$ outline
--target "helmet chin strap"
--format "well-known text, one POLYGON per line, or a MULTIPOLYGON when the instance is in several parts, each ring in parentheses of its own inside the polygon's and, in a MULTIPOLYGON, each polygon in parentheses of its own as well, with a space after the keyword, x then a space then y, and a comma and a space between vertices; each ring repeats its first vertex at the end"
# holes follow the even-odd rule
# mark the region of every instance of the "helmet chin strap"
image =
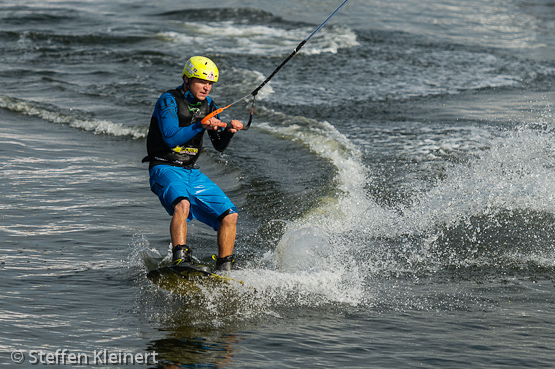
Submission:
POLYGON ((187 91, 191 90, 190 89, 189 83, 189 79, 185 76, 183 78, 183 86, 187 88, 187 91))
POLYGON ((189 78, 185 77, 184 76, 183 81, 184 97, 188 99, 188 100, 197 101, 197 100, 190 91, 190 89, 188 79, 189 78), (186 86, 186 91, 185 89, 186 86))

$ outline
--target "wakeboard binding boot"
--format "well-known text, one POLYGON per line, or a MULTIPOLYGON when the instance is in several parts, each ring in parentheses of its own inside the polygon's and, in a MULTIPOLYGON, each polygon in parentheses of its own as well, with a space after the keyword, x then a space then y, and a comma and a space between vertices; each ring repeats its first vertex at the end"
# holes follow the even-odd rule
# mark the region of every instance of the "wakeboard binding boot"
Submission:
POLYGON ((228 256, 221 258, 217 257, 219 258, 214 257, 216 260, 216 264, 215 271, 231 271, 233 267, 234 261, 235 263, 234 256, 235 255, 228 255, 228 256))
POLYGON ((191 251, 186 245, 178 245, 172 248, 173 255, 172 260, 172 265, 176 266, 182 264, 193 264, 192 252, 191 251))
POLYGON ((172 250, 173 254, 172 261, 172 265, 177 266, 186 266, 190 269, 195 269, 201 271, 205 273, 210 273, 210 268, 205 265, 201 265, 198 259, 193 258, 191 249, 185 245, 176 245, 172 250))

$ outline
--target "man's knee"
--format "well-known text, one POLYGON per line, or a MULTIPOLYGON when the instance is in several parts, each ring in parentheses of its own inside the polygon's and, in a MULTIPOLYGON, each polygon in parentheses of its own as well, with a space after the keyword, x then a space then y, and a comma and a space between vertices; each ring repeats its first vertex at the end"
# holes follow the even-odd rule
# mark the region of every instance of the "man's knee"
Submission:
POLYGON ((223 225, 236 225, 238 217, 238 213, 231 213, 229 214, 228 214, 224 217, 223 218, 220 223, 223 225))
POLYGON ((188 216, 190 207, 190 202, 185 197, 178 202, 174 205, 174 215, 177 214, 181 215, 188 216))

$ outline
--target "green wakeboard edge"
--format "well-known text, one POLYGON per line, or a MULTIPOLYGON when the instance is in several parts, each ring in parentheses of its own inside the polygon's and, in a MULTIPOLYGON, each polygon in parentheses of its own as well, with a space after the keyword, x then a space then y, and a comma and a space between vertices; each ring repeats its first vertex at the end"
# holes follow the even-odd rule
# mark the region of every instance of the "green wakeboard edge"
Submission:
POLYGON ((184 265, 171 265, 162 267, 149 271, 146 276, 150 280, 155 284, 165 289, 179 292, 201 286, 202 285, 211 285, 234 282, 241 283, 241 282, 228 277, 213 273, 204 266, 199 266, 188 264, 184 265))

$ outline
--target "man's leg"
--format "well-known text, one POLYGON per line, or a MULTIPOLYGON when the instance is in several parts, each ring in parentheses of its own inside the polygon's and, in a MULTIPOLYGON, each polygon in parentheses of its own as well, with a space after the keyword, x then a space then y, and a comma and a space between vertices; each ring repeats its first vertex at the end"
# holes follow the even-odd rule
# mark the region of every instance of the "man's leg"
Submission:
POLYGON ((170 225, 170 232, 172 244, 172 265, 180 265, 183 263, 193 263, 191 251, 186 245, 187 231, 187 220, 190 209, 190 202, 186 199, 184 199, 174 206, 174 213, 170 225))
POLYGON ((236 236, 236 226, 238 217, 238 213, 232 213, 224 217, 221 221, 218 230, 217 240, 218 242, 218 257, 221 258, 232 255, 234 247, 236 236))
POLYGON ((174 214, 171 221, 170 226, 170 232, 172 247, 179 245, 186 245, 187 233, 187 219, 189 214, 190 204, 187 199, 184 199, 174 206, 174 214))

